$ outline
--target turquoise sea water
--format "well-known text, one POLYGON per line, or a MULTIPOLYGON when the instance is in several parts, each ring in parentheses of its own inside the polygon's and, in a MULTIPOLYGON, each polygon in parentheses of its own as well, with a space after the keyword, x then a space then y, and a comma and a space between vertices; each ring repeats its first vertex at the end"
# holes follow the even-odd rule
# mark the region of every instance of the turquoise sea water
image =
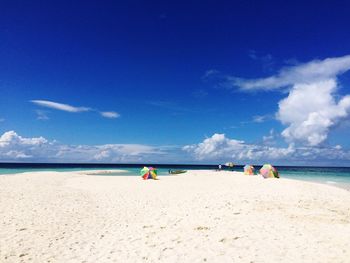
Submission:
MULTIPOLYGON (((84 165, 72 164, 0 164, 0 175, 39 171, 55 171, 62 172, 88 170, 126 170, 126 173, 120 173, 102 174, 106 176, 118 176, 122 175, 131 176, 139 176, 139 172, 143 165, 132 164, 118 165, 111 165, 89 164, 84 165)), ((328 184, 338 186, 345 186, 345 188, 350 189, 350 167, 302 167, 282 166, 277 168, 282 178, 287 178, 292 179, 309 181, 328 184)), ((214 170, 218 167, 215 165, 151 165, 157 167, 159 176, 168 176, 168 169, 184 169, 188 170, 203 169, 209 169, 214 170)), ((233 170, 236 171, 243 171, 243 166, 235 166, 233 170)), ((258 170, 261 166, 257 165, 254 167, 258 170)))
MULTIPOLYGON (((0 168, 0 176, 3 175, 11 175, 19 173, 34 172, 54 171, 59 172, 91 171, 96 170, 102 171, 107 170, 112 172, 110 173, 105 173, 101 172, 101 174, 95 174, 93 175, 114 176, 140 176, 140 170, 143 167, 139 168, 41 168, 43 169, 38 168, 32 169, 34 168, 0 168), (122 170, 126 172, 121 173, 117 171, 122 170), (116 170, 115 174, 112 170, 116 170)), ((162 168, 158 169, 157 170, 158 176, 165 176, 169 175, 168 173, 168 169, 162 168)))
MULTIPOLYGON (((0 176, 3 175, 8 175, 20 173, 33 172, 55 171, 58 172, 66 172, 87 171, 92 171, 96 170, 103 171, 111 171, 111 173, 103 173, 102 171, 100 175, 107 176, 139 176, 139 172, 142 167, 140 168, 0 168, 0 176), (122 170, 126 172, 121 173, 117 171, 122 170), (114 170, 117 172, 113 173, 113 171, 114 170)), ((161 169, 157 169, 158 175, 168 175, 168 169, 160 168, 161 169)))
POLYGON ((341 186, 340 185, 346 186, 347 189, 350 189, 350 168, 330 167, 332 168, 326 167, 320 168, 322 167, 294 168, 284 167, 279 169, 282 177, 292 179, 302 180, 328 184, 341 186))

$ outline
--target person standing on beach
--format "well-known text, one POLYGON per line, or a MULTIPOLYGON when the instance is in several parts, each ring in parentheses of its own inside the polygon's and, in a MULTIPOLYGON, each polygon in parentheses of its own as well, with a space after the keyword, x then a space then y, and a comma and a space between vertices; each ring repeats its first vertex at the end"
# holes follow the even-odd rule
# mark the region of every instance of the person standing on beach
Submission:
POLYGON ((219 166, 219 171, 221 171, 222 167, 222 165, 220 163, 219 165, 218 168, 219 166))

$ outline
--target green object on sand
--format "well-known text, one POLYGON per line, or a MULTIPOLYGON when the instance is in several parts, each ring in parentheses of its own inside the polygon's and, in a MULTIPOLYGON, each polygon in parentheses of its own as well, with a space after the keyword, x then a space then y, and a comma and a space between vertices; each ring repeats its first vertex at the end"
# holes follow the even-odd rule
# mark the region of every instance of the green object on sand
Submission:
POLYGON ((188 172, 185 170, 169 170, 169 174, 180 174, 188 172))
POLYGON ((142 167, 144 168, 140 170, 140 175, 143 176, 147 173, 149 172, 149 168, 145 167, 142 167))

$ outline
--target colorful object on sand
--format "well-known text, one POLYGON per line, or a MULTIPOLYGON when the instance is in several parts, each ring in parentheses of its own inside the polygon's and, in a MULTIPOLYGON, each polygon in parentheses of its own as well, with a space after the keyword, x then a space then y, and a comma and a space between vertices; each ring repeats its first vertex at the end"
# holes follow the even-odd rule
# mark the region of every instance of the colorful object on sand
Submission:
POLYGON ((171 170, 171 169, 167 172, 170 174, 180 174, 188 172, 185 170, 171 170))
POLYGON ((150 175, 152 179, 157 180, 157 170, 155 168, 151 167, 143 167, 143 169, 141 169, 140 174, 144 180, 146 180, 150 178, 150 175))
POLYGON ((244 168, 244 174, 247 175, 254 175, 255 173, 255 168, 251 165, 245 165, 244 168))
POLYGON ((260 170, 260 174, 265 178, 279 178, 279 174, 276 168, 274 167, 270 164, 264 164, 262 168, 260 170))

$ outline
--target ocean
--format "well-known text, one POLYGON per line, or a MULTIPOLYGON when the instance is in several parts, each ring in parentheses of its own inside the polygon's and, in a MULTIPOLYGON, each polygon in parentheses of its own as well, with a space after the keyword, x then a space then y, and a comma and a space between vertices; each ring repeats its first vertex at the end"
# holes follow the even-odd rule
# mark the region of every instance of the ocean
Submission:
MULTIPOLYGON (((128 172, 122 175, 139 176, 139 170, 146 164, 68 164, 46 163, 0 163, 0 175, 9 174, 38 171, 68 171, 91 170, 111 170, 115 169, 117 170, 122 169, 128 172)), ((285 178, 309 181, 328 184, 338 186, 345 186, 345 188, 350 189, 350 167, 311 167, 289 166, 275 166, 279 172, 281 177, 285 178)), ((215 170, 219 167, 216 165, 199 165, 177 164, 148 164, 145 166, 152 166, 157 168, 159 176, 164 176, 168 175, 168 169, 175 169, 194 170, 203 169, 215 170)), ((235 171, 243 171, 243 165, 237 165, 232 169, 235 171)), ((262 165, 254 165, 257 171, 262 165)), ((117 173, 113 173, 109 176, 121 176, 117 173)), ((226 171, 227 167, 223 167, 226 171)))

